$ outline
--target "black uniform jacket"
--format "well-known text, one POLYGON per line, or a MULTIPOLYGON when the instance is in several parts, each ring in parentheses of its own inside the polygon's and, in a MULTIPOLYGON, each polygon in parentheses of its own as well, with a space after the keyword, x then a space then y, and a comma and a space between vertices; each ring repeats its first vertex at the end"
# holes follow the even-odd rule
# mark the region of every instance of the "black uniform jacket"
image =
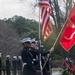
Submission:
POLYGON ((47 52, 37 50, 31 49, 30 51, 34 57, 35 59, 36 55, 39 55, 41 53, 42 56, 44 56, 50 53, 49 51, 45 51, 47 52))
POLYGON ((26 63, 28 67, 35 70, 34 68, 33 57, 33 56, 30 52, 28 48, 27 49, 23 49, 22 53, 21 54, 22 59, 23 63, 26 63))

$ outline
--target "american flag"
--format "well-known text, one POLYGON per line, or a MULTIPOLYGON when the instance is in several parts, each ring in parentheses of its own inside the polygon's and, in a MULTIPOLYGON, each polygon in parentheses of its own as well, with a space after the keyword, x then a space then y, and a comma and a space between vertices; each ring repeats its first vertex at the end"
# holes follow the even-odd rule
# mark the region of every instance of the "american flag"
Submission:
POLYGON ((48 0, 40 0, 39 3, 39 5, 41 9, 41 14, 42 26, 42 33, 44 40, 44 41, 48 38, 52 31, 52 26, 50 20, 50 14, 51 10, 50 5, 48 0))

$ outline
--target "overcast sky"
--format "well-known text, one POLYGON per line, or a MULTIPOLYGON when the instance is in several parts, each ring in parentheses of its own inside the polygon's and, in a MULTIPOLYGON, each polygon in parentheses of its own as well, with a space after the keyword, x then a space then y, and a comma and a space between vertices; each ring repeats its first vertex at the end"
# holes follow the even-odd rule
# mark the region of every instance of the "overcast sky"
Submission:
POLYGON ((35 10, 35 13, 33 9, 34 9, 33 6, 36 2, 38 0, 0 0, 0 19, 8 18, 6 19, 11 18, 15 15, 22 16, 29 19, 34 19, 38 21, 39 21, 39 7, 37 6, 35 10))
POLYGON ((35 13, 33 9, 34 9, 32 5, 34 4, 36 0, 0 0, 0 19, 6 18, 10 18, 14 16, 15 15, 22 16, 29 19, 36 19, 38 22, 39 18, 38 20, 39 10, 38 9, 40 8, 36 7, 35 11, 35 13))

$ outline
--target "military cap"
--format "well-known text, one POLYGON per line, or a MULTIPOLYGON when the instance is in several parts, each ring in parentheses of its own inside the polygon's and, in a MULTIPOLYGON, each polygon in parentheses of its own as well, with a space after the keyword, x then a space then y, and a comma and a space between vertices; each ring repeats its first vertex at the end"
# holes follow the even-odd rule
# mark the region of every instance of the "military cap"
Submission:
POLYGON ((34 38, 30 40, 32 41, 30 42, 35 42, 35 38, 34 38))
POLYGON ((32 38, 28 37, 23 39, 19 42, 23 43, 27 43, 27 42, 31 43, 31 39, 32 38))
POLYGON ((35 38, 33 38, 32 40, 31 38, 31 43, 35 43, 37 45, 38 40, 37 42, 35 38))
POLYGON ((7 55, 6 58, 10 58, 10 55, 7 55))
POLYGON ((13 56, 14 59, 17 59, 17 56, 13 56))

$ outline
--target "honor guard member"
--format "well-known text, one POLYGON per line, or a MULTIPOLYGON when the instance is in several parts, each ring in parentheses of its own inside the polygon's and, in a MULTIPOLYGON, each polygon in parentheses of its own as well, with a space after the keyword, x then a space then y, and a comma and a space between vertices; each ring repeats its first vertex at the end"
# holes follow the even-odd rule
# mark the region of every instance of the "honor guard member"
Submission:
POLYGON ((35 64, 37 64, 38 56, 38 50, 37 52, 38 48, 38 45, 36 40, 35 39, 34 37, 31 41, 31 48, 30 52, 31 52, 33 56, 33 60, 35 64))
MULTIPOLYGON (((42 67, 45 62, 45 55, 46 57, 48 53, 49 54, 53 49, 54 51, 54 48, 52 48, 48 51, 44 52, 43 50, 38 51, 38 47, 37 42, 35 39, 35 38, 32 39, 31 48, 31 52, 33 55, 34 60, 36 67, 36 69, 39 69, 39 60, 38 62, 39 58, 39 51, 41 54, 41 61, 42 65, 41 65, 42 67), (37 57, 38 57, 38 58, 37 59, 37 57), (36 64, 36 62, 37 62, 37 63, 36 64)), ((43 70, 43 75, 49 75, 49 73, 47 71, 46 65, 45 68, 43 70)), ((42 47, 44 46, 41 46, 41 49, 44 49, 42 47)), ((48 65, 49 67, 49 64, 48 65)))
MULTIPOLYGON (((31 41, 31 48, 30 52, 32 53, 33 57, 34 65, 36 69, 37 73, 37 75, 41 75, 41 73, 39 61, 39 56, 38 45, 38 41, 34 40, 36 39, 34 37, 31 41)), ((42 65, 41 64, 41 66, 42 66, 42 65)))
POLYGON ((2 56, 0 52, 0 75, 3 73, 1 73, 2 67, 2 56))
POLYGON ((13 75, 16 75, 17 73, 17 56, 13 56, 12 65, 13 75))
POLYGON ((29 38, 26 38, 22 40, 21 41, 21 42, 23 46, 23 50, 21 54, 22 59, 24 67, 23 70, 23 75, 36 75, 36 71, 34 67, 33 56, 30 52, 31 42, 31 38, 27 37, 29 38))
POLYGON ((10 69, 11 65, 10 60, 10 55, 7 55, 6 58, 6 74, 9 75, 10 75, 10 69))
POLYGON ((21 75, 22 73, 22 63, 21 56, 18 56, 17 63, 18 71, 18 75, 21 75))

